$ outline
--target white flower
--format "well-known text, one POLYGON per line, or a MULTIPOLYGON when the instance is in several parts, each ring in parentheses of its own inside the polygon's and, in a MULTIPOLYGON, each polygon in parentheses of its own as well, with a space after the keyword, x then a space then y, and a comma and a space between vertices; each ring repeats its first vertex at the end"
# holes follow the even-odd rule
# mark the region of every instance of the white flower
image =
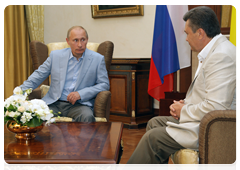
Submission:
POLYGON ((34 99, 30 101, 34 106, 37 106, 43 109, 48 109, 48 106, 47 105, 43 100, 39 99, 34 99))
POLYGON ((11 96, 5 100, 4 105, 4 107, 9 107, 10 105, 11 104, 17 106, 18 106, 18 103, 24 102, 26 99, 27 98, 23 95, 13 95, 11 96))
POLYGON ((9 111, 5 111, 7 112, 5 113, 4 117, 9 116, 9 111))
POLYGON ((10 97, 6 99, 4 103, 4 107, 9 107, 11 103, 12 104, 14 100, 14 99, 13 95, 12 97, 11 95, 10 97))
POLYGON ((24 112, 22 116, 21 115, 21 120, 19 120, 23 123, 27 123, 26 122, 31 120, 32 118, 32 117, 31 113, 24 112))
POLYGON ((19 106, 18 109, 19 112, 24 112, 26 110, 24 106, 19 106))
POLYGON ((45 124, 45 126, 49 126, 50 124, 55 122, 55 118, 52 118, 48 120, 45 124))
POLYGON ((32 88, 28 89, 24 92, 28 95, 31 93, 32 93, 32 88))
POLYGON ((20 120, 23 124, 26 123, 27 120, 25 116, 22 116, 20 120))
POLYGON ((53 114, 49 112, 45 112, 44 119, 46 120, 50 120, 54 115, 53 114))
POLYGON ((26 117, 27 121, 28 121, 33 118, 32 117, 31 113, 24 112, 23 115, 24 116, 26 117))
POLYGON ((28 123, 31 119, 40 119, 43 121, 47 121, 48 125, 56 120, 51 118, 54 116, 52 112, 44 101, 40 99, 36 99, 29 101, 26 100, 28 95, 32 92, 32 89, 30 89, 26 90, 24 94, 20 87, 16 87, 13 92, 15 94, 11 96, 4 101, 4 104, 5 118, 7 115, 8 119, 15 120, 19 119, 16 117, 20 117, 20 121, 20 122, 24 124, 28 123))
POLYGON ((30 104, 32 103, 28 101, 24 101, 21 103, 21 107, 22 106, 26 109, 24 110, 29 110, 27 111, 31 110, 29 109, 32 104, 30 104))
POLYGON ((16 115, 16 117, 20 115, 22 113, 16 112, 18 111, 14 112, 12 111, 7 113, 6 112, 7 116, 11 117, 15 117, 16 115))
POLYGON ((46 109, 47 110, 40 109, 36 111, 36 113, 40 118, 40 119, 45 120, 49 120, 54 116, 51 112, 50 114, 50 111, 46 109))
POLYGON ((23 92, 21 88, 19 87, 15 87, 15 89, 13 91, 14 94, 19 95, 23 94, 23 92))

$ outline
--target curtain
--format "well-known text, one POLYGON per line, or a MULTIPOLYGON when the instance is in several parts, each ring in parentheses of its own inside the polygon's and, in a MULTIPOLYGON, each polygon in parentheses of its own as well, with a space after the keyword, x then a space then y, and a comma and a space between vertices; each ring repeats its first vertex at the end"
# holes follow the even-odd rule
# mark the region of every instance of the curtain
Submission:
POLYGON ((26 19, 23 5, 10 5, 5 8, 4 13, 4 100, 13 94, 13 89, 17 86, 21 85, 28 77, 32 72, 32 63, 29 52, 29 38, 26 19))
POLYGON ((43 5, 27 5, 25 6, 27 21, 30 38, 31 41, 36 40, 41 42, 44 43, 44 9, 43 5))

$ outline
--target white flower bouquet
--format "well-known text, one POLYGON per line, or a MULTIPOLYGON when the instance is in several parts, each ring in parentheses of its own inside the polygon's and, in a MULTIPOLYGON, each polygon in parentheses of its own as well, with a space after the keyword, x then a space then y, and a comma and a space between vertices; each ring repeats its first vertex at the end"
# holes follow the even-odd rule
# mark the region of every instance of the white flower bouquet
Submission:
POLYGON ((5 100, 4 105, 4 120, 5 124, 8 120, 13 120, 17 123, 23 126, 34 127, 40 126, 43 122, 44 121, 46 121, 46 125, 48 125, 56 120, 52 117, 54 116, 53 111, 49 109, 47 105, 43 100, 39 99, 35 99, 28 101, 27 99, 28 95, 32 92, 32 88, 25 91, 22 91, 20 87, 16 87, 13 92, 14 94, 5 100))

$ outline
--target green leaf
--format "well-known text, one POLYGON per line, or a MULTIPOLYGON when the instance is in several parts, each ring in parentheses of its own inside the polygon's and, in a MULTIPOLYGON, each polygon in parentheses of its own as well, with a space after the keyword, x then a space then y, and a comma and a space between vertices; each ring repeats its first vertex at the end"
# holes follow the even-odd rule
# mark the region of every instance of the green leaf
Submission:
POLYGON ((17 109, 17 107, 12 105, 11 103, 9 107, 8 106, 8 111, 12 112, 10 111, 16 111, 17 109))
POLYGON ((26 122, 26 126, 31 127, 35 127, 39 126, 44 122, 42 120, 35 117, 33 117, 27 124, 26 122))
POLYGON ((8 120, 12 120, 12 118, 8 116, 4 117, 4 124, 6 124, 8 120))
POLYGON ((20 122, 21 118, 21 114, 20 116, 15 116, 13 117, 15 121, 19 124, 22 124, 21 120, 20 122))

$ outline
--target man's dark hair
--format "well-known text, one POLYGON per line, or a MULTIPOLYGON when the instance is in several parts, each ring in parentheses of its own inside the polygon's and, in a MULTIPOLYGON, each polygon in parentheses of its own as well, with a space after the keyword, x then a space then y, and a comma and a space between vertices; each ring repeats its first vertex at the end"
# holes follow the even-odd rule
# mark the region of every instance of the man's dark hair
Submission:
POLYGON ((204 6, 200 6, 190 10, 183 16, 183 20, 186 21, 189 19, 189 25, 194 33, 200 28, 202 28, 206 33, 209 38, 212 38, 218 34, 220 34, 221 31, 218 19, 215 13, 211 8, 204 6))

